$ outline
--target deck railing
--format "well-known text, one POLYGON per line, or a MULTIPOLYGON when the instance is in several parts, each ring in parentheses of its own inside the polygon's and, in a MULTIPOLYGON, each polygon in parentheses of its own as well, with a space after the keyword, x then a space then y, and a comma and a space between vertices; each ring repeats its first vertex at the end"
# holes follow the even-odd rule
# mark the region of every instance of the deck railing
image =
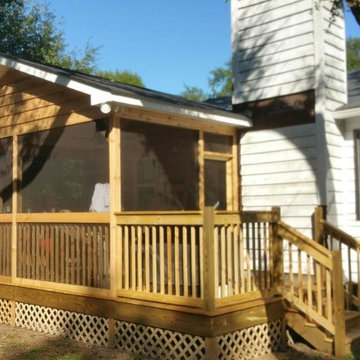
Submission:
POLYGON ((277 293, 281 271, 281 250, 275 229, 279 215, 276 210, 260 212, 217 212, 208 207, 202 212, 123 212, 115 214, 116 231, 111 230, 109 214, 77 213, 25 214, 8 214, 0 216, 0 281, 43 289, 110 297, 114 296, 191 307, 211 311, 243 301, 267 298, 277 293))
POLYGON ((204 212, 174 212, 140 213, 122 212, 117 215, 117 223, 119 227, 119 236, 120 270, 117 293, 119 296, 152 300, 206 308, 210 310, 237 302, 242 299, 269 296, 275 293, 273 271, 274 267, 273 244, 274 240, 273 227, 278 215, 275 211, 234 213, 228 212, 215 212, 208 207, 204 212))

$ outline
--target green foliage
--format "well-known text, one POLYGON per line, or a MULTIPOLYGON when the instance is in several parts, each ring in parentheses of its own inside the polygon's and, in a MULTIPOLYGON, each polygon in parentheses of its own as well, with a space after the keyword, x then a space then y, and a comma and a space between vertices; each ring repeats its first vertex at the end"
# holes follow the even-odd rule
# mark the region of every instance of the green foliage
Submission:
POLYGON ((359 70, 360 68, 360 38, 350 38, 346 40, 347 56, 347 69, 348 71, 359 70))
POLYGON ((114 71, 97 71, 95 75, 106 78, 114 81, 123 83, 140 87, 145 87, 145 85, 143 81, 139 75, 135 73, 128 70, 121 71, 118 70, 114 71))
POLYGON ((198 101, 198 102, 206 100, 208 97, 208 95, 200 88, 193 86, 183 85, 185 86, 185 90, 179 94, 189 100, 194 101, 198 101))
POLYGON ((210 76, 208 80, 209 85, 213 97, 219 97, 233 94, 232 93, 232 64, 231 59, 225 63, 223 67, 219 67, 214 69, 215 70, 210 71, 210 76))
POLYGON ((63 32, 57 28, 56 17, 54 13, 49 10, 48 6, 40 3, 36 0, 0 0, 0 52, 15 56, 20 56, 35 61, 47 63, 72 69, 85 72, 91 72, 95 70, 95 60, 98 49, 88 43, 81 55, 75 51, 67 52, 63 32))

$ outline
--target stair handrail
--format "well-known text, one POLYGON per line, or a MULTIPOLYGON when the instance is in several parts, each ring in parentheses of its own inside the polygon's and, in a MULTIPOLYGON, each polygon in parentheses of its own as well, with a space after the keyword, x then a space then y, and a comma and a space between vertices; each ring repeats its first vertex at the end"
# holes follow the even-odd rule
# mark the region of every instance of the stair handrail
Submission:
POLYGON ((344 302, 344 292, 342 286, 342 272, 341 255, 339 251, 331 251, 313 240, 304 235, 281 220, 277 220, 277 235, 289 243, 288 248, 289 270, 288 279, 284 277, 282 289, 283 296, 289 303, 307 316, 313 321, 333 335, 335 340, 335 354, 341 354, 343 350, 345 335, 344 302), (298 255, 297 280, 292 267, 292 253, 295 251, 298 255), (305 253, 307 267, 304 272, 302 267, 303 259, 305 253), (302 288, 305 284, 305 290, 302 288))
POLYGON ((341 251, 342 261, 347 279, 344 284, 344 288, 347 308, 351 309, 353 305, 360 310, 360 242, 355 238, 326 220, 325 215, 325 211, 323 207, 319 206, 315 208, 314 217, 314 233, 316 241, 331 250, 335 249, 341 251), (358 281, 354 281, 356 277, 358 281), (353 266, 355 262, 357 264, 353 266))

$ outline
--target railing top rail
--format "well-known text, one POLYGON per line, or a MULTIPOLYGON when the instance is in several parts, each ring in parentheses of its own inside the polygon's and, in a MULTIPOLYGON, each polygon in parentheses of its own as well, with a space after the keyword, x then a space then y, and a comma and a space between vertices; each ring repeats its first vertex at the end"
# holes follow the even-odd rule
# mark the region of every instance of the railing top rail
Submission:
POLYGON ((350 235, 336 227, 332 225, 332 224, 325 220, 321 220, 322 225, 323 223, 325 233, 326 233, 332 236, 344 244, 354 249, 360 249, 360 242, 350 235))
POLYGON ((278 229, 278 235, 292 243, 312 257, 321 264, 330 269, 332 268, 332 252, 321 245, 310 239, 305 236, 282 221, 280 219, 277 223, 279 228, 278 229))
POLYGON ((165 212, 143 213, 132 212, 130 213, 116 213, 116 223, 119 225, 184 225, 203 225, 203 218, 201 212, 165 212))
POLYGON ((61 213, 19 213, 15 215, 16 222, 21 223, 82 223, 86 224, 103 223, 110 223, 110 213, 94 213, 88 212, 84 213, 74 212, 63 212, 61 213))
POLYGON ((6 213, 8 214, 0 214, 0 223, 11 223, 12 221, 12 214, 10 213, 6 213))

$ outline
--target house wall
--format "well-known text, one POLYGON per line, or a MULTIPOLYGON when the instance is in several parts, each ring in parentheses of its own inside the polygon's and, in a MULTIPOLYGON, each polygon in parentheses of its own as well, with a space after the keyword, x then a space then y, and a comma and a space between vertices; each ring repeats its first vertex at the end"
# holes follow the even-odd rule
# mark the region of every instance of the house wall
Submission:
MULTIPOLYGON (((232 0, 232 27, 234 82, 233 106, 253 101, 274 98, 311 90, 315 92, 314 118, 305 125, 299 125, 300 121, 288 121, 287 127, 265 126, 268 119, 264 118, 260 127, 266 129, 249 132, 241 138, 241 170, 243 189, 243 205, 246 210, 281 204, 282 212, 287 222, 309 235, 311 234, 311 217, 315 205, 327 205, 329 219, 339 225, 343 225, 343 194, 342 163, 343 131, 331 116, 332 111, 346 102, 345 36, 344 31, 344 22, 341 16, 332 21, 330 12, 331 2, 311 0, 292 1, 270 0, 264 1, 232 0)), ((284 108, 283 119, 290 118, 291 112, 284 108)))
POLYGON ((68 125, 90 121, 94 119, 103 117, 99 109, 90 106, 90 98, 88 96, 55 84, 29 76, 14 70, 9 70, 5 72, 5 68, 0 66, 0 137, 2 137, 34 131, 49 129, 51 127, 68 125))
POLYGON ((232 0, 232 37, 234 84, 233 103, 237 104, 243 102, 280 96, 312 89, 315 83, 314 66, 314 49, 312 7, 312 0, 285 1, 281 0, 232 0))
POLYGON ((281 206, 281 215, 284 220, 304 233, 311 236, 311 217, 318 200, 316 172, 317 163, 316 158, 316 135, 315 123, 269 130, 249 132, 244 135, 241 140, 241 168, 242 190, 244 210, 253 210, 275 206, 281 206))

